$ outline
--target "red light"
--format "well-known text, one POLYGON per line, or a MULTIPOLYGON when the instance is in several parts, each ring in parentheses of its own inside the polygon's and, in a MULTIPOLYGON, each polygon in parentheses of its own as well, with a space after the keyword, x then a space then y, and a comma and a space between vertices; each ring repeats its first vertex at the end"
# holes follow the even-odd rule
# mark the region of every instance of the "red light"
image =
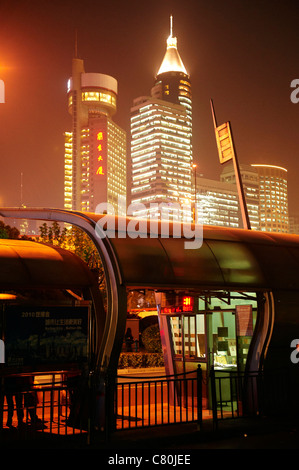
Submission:
POLYGON ((190 306, 191 304, 191 297, 184 297, 183 300, 183 305, 186 306, 190 306))
POLYGON ((194 301, 194 297, 188 296, 183 296, 185 297, 181 297, 178 305, 174 305, 167 307, 165 307, 161 308, 161 313, 168 314, 174 313, 193 312, 194 301))
POLYGON ((194 299, 193 297, 186 296, 182 298, 183 310, 185 312, 192 312, 193 310, 194 299))

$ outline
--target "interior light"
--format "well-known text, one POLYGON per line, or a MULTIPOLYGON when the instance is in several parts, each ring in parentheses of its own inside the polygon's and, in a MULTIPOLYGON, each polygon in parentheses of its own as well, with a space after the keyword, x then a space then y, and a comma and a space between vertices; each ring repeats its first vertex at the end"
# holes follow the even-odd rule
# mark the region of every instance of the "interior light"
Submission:
POLYGON ((0 294, 0 300, 14 300, 18 297, 17 296, 13 294, 1 293, 0 294))

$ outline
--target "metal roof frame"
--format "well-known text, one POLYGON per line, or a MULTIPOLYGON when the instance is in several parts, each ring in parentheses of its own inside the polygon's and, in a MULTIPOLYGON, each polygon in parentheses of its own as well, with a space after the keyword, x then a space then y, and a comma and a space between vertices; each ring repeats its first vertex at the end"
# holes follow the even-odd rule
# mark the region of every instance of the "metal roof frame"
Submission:
POLYGON ((114 236, 109 236, 102 224, 97 225, 98 221, 103 222, 103 216, 108 223, 112 216, 54 209, 34 209, 0 208, 0 216, 5 217, 20 218, 62 222, 74 225, 85 231, 93 241, 101 258, 106 277, 107 288, 108 308, 103 338, 98 357, 98 367, 106 369, 107 365, 116 368, 126 320, 126 290, 134 288, 145 288, 158 290, 173 289, 201 291, 211 289, 251 291, 299 290, 299 236, 286 234, 258 232, 249 230, 204 226, 203 231, 203 243, 199 249, 184 249, 184 237, 176 238, 173 234, 174 227, 170 225, 170 238, 161 237, 161 223, 156 234, 150 233, 150 224, 138 238, 132 238, 125 232, 131 219, 114 218, 115 230, 114 236))

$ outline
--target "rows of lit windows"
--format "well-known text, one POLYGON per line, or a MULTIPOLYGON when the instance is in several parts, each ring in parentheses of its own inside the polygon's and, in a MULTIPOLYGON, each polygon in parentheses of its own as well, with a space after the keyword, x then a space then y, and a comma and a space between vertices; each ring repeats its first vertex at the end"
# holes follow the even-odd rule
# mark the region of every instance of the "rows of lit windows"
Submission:
POLYGON ((175 115, 175 118, 171 119, 170 117, 163 109, 153 108, 144 115, 139 115, 131 117, 131 125, 133 130, 137 126, 141 126, 156 119, 160 120, 162 118, 166 125, 170 127, 178 128, 183 125, 187 127, 190 126, 189 119, 187 114, 183 115, 175 115))
POLYGON ((153 133, 153 129, 156 131, 160 130, 170 134, 171 135, 181 135, 185 137, 191 135, 191 130, 189 126, 183 124, 173 125, 162 119, 160 120, 154 120, 152 119, 145 123, 137 125, 131 128, 131 132, 132 136, 136 139, 148 136, 149 131, 153 133))
POLYGON ((156 139, 161 135, 165 136, 168 140, 175 139, 180 142, 180 141, 184 141, 188 143, 190 140, 190 132, 183 132, 179 133, 160 126, 150 127, 135 133, 132 131, 132 147, 137 145, 142 144, 153 139, 153 132, 156 139))
POLYGON ((65 132, 65 141, 64 172, 64 206, 67 210, 72 208, 72 163, 73 165, 72 158, 72 132, 65 132))
POLYGON ((133 125, 136 120, 140 120, 142 122, 149 118, 151 118, 153 115, 156 116, 162 115, 164 118, 174 122, 183 122, 187 120, 187 116, 183 116, 182 112, 179 108, 171 107, 171 110, 165 106, 160 105, 153 103, 149 105, 139 109, 137 114, 133 115, 131 118, 131 122, 133 125))
MULTIPOLYGON (((131 148, 133 188, 132 188, 133 202, 141 202, 145 204, 158 201, 177 202, 183 197, 190 197, 191 193, 191 126, 186 111, 182 112, 178 106, 164 106, 159 103, 150 103, 141 106, 131 118, 131 148)), ((137 216, 143 216, 140 211, 137 216)))
POLYGON ((122 216, 126 215, 126 140, 126 136, 123 130, 119 128, 116 124, 109 120, 108 121, 108 139, 109 143, 108 147, 107 178, 107 202, 112 204, 116 213, 122 216), (119 204, 119 197, 123 198, 124 203, 122 207, 119 204))
POLYGON ((105 92, 91 91, 85 91, 87 92, 82 92, 82 101, 86 101, 101 102, 110 104, 114 106, 116 106, 116 98, 113 94, 105 92))

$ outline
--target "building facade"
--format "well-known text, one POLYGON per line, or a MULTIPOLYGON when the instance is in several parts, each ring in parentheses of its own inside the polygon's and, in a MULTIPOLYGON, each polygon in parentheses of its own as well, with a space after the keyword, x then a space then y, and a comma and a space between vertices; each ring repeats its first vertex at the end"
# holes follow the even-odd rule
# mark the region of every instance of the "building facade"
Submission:
POLYGON ((259 179, 259 199, 260 221, 260 230, 265 231, 288 233, 289 229, 288 201, 287 171, 285 168, 273 165, 259 164, 252 164, 252 167, 257 171, 259 179))
POLYGON ((150 95, 141 97, 134 100, 131 110, 131 166, 132 170, 131 203, 134 208, 133 215, 139 217, 165 218, 163 214, 166 206, 166 217, 176 220, 190 220, 192 216, 191 206, 192 194, 192 107, 191 86, 189 76, 183 64, 177 49, 177 39, 172 35, 172 22, 170 34, 167 40, 167 49, 150 95))
MULTIPOLYGON (((240 170, 246 201, 249 219, 250 220, 251 228, 254 230, 259 230, 260 228, 259 198, 259 178, 258 173, 251 165, 240 165, 240 170)), ((234 167, 231 162, 224 165, 220 178, 221 182, 226 183, 233 184, 236 188, 236 181, 234 167)), ((239 225, 242 227, 242 224, 239 225)))
POLYGON ((289 215, 289 233, 294 234, 299 234, 299 214, 297 213, 293 213, 289 215))
POLYGON ((240 220, 238 194, 235 185, 224 182, 209 179, 200 177, 197 181, 196 190, 196 207, 198 222, 205 225, 209 225, 231 227, 237 228, 240 227, 240 220))
POLYGON ((116 214, 125 215, 126 211, 126 133, 111 119, 117 109, 117 97, 118 87, 117 82, 112 76, 96 73, 85 73, 83 60, 74 57, 72 65, 72 76, 68 83, 68 108, 72 118, 72 132, 65 132, 65 161, 64 184, 64 207, 68 209, 95 212, 99 204, 106 204, 108 213, 112 210, 116 214))

